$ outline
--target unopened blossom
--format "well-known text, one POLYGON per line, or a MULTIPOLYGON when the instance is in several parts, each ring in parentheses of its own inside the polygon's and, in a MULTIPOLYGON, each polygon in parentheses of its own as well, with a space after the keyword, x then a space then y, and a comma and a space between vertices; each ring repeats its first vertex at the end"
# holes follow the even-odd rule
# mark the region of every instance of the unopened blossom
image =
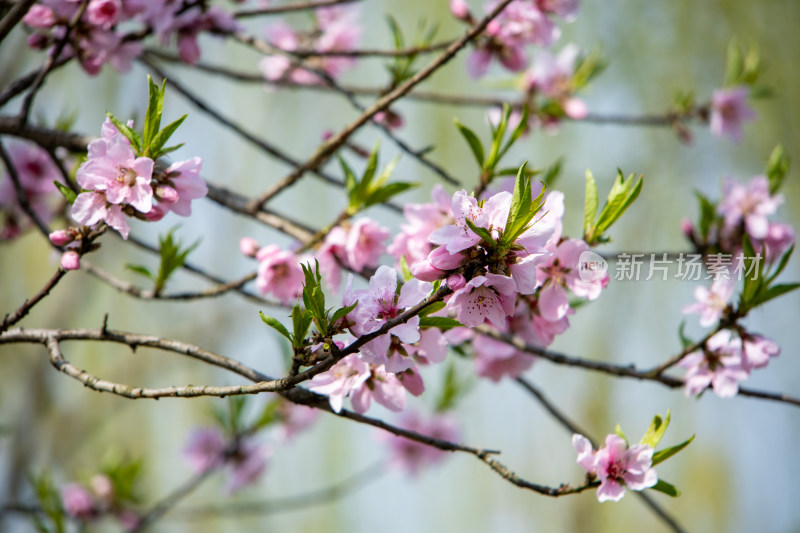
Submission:
POLYGON ((447 304, 447 309, 457 312, 457 319, 466 326, 471 327, 481 325, 487 320, 499 328, 504 327, 505 317, 514 313, 516 293, 516 286, 514 280, 506 276, 488 273, 484 276, 477 276, 471 279, 465 286, 454 293, 447 304))
POLYGON ((78 270, 80 267, 80 255, 76 251, 72 250, 68 250, 63 253, 60 262, 61 267, 65 270, 78 270))
POLYGON ((256 286, 262 294, 270 293, 277 297, 283 304, 288 304, 294 300, 302 290, 303 283, 305 279, 298 257, 292 252, 280 249, 276 244, 270 244, 258 250, 256 257, 258 264, 257 271, 256 286))
POLYGON ((94 25, 99 26, 106 30, 112 27, 120 18, 122 10, 122 0, 90 0, 86 10, 85 17, 88 22, 94 25))
POLYGON ((417 368, 414 367, 395 374, 405 389, 412 395, 417 397, 421 395, 425 390, 424 382, 417 368))
POLYGON ((732 296, 737 283, 736 279, 732 278, 726 279, 719 277, 712 282, 710 289, 705 287, 700 286, 695 288, 694 293, 697 302, 684 307, 682 311, 685 314, 700 314, 700 325, 703 327, 708 327, 718 322, 721 318, 732 296))
MULTIPOLYGON (((403 437, 387 434, 382 434, 381 438, 389 443, 390 451, 390 465, 403 470, 411 476, 415 476, 428 467, 442 460, 448 453, 439 449, 403 437)), ((458 441, 459 435, 456 424, 453 419, 446 415, 436 415, 428 420, 413 412, 405 412, 397 425, 404 429, 430 437, 451 442, 458 441)))
POLYGON ((61 490, 61 499, 65 512, 70 516, 82 520, 86 520, 92 518, 95 514, 94 502, 92 495, 84 486, 78 483, 67 483, 61 490))
POLYGON ((329 397, 331 408, 337 413, 341 411, 345 397, 358 390, 371 375, 370 366, 359 358, 357 354, 350 354, 331 367, 328 371, 316 375, 309 381, 309 390, 329 397))
POLYGON ((624 495, 626 488, 638 491, 654 486, 658 480, 657 472, 652 468, 652 459, 654 450, 651 446, 640 444, 629 447, 625 440, 615 434, 611 434, 606 437, 604 446, 593 453, 591 443, 582 435, 574 434, 572 438, 573 446, 578 454, 577 463, 588 472, 595 474, 601 483, 597 490, 598 501, 619 501, 624 495))
POLYGON ((732 179, 726 179, 723 188, 723 197, 717 207, 717 212, 723 216, 724 224, 723 231, 727 233, 735 232, 743 224, 746 232, 751 240, 761 240, 767 237, 769 230, 769 221, 767 217, 775 213, 778 207, 783 201, 783 196, 779 194, 771 195, 768 180, 765 176, 756 176, 746 185, 732 179))
POLYGON ((736 142, 740 141, 743 122, 756 119, 756 113, 749 105, 747 101, 749 93, 747 88, 739 86, 727 89, 715 90, 712 95, 710 125, 713 134, 719 136, 727 136, 736 142))
POLYGON ((695 396, 711 386, 716 394, 724 399, 737 395, 739 382, 747 379, 749 373, 743 364, 742 357, 741 340, 737 338, 733 339, 730 330, 722 330, 711 337, 705 344, 704 349, 693 352, 684 357, 677 365, 688 370, 684 379, 685 385, 685 392, 687 396, 695 396))
POLYGON ((260 246, 256 240, 250 237, 243 237, 240 241, 239 245, 240 251, 243 255, 250 257, 255 257, 257 253, 260 248, 260 246))

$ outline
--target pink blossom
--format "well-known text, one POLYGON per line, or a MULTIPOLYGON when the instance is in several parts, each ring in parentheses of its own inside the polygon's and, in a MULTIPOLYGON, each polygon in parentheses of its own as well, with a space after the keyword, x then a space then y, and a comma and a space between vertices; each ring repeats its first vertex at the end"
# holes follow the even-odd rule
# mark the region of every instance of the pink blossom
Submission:
POLYGON ((118 231, 124 239, 127 239, 130 229, 123 213, 121 205, 113 205, 108 203, 105 195, 101 192, 90 191, 79 194, 72 206, 71 213, 74 219, 84 225, 91 226, 101 221, 105 221, 108 225, 118 231))
POLYGON ((341 411, 345 397, 358 390, 371 375, 370 365, 360 359, 357 354, 350 354, 338 362, 327 371, 314 376, 309 383, 309 390, 329 397, 331 407, 336 414, 341 411))
POLYGON ((405 408, 405 388, 397 377, 393 373, 388 373, 383 365, 377 366, 371 365, 371 374, 365 383, 354 391, 351 395, 351 400, 354 410, 359 413, 364 413, 369 409, 372 399, 392 411, 399 412, 405 408))
POLYGON ((464 0, 450 0, 450 5, 449 3, 450 10, 454 17, 461 20, 468 21, 470 17, 470 11, 469 7, 464 0))
MULTIPOLYGON (((390 463, 394 466, 403 470, 411 476, 415 476, 428 467, 440 461, 446 456, 446 452, 425 444, 401 437, 382 433, 382 438, 388 442, 390 447, 390 463)), ((416 413, 408 412, 402 416, 401 420, 397 425, 404 429, 430 437, 451 442, 459 440, 459 433, 453 419, 444 415, 438 415, 426 420, 416 413)))
POLYGON ((177 198, 165 202, 166 207, 180 216, 191 216, 191 201, 197 199, 204 197, 209 191, 205 182, 199 175, 202 165, 202 159, 197 156, 188 160, 174 163, 166 170, 168 182, 172 187, 177 195, 177 198))
POLYGON ((578 462, 587 472, 596 474, 601 484, 597 491, 598 501, 619 501, 623 496, 627 487, 633 490, 640 491, 653 486, 658 482, 658 475, 652 467, 652 458, 654 451, 651 446, 640 444, 629 447, 625 440, 615 434, 611 434, 606 437, 604 446, 595 452, 591 452, 592 446, 585 437, 575 434, 572 439, 573 446, 578 454, 578 462))
POLYGON ((734 278, 726 279, 719 277, 713 281, 710 289, 701 286, 695 288, 694 294, 697 301, 696 303, 685 306, 682 311, 685 314, 700 314, 700 325, 703 327, 709 327, 719 321, 730 300, 737 283, 734 278))
POLYGON ((114 489, 112 480, 106 474, 95 474, 90 480, 90 485, 92 490, 97 497, 105 503, 109 503, 113 500, 114 494, 114 489))
POLYGON ((327 235, 321 247, 317 250, 316 257, 318 261, 321 274, 324 279, 333 292, 338 292, 341 281, 341 264, 346 262, 346 252, 347 232, 340 226, 335 226, 327 235))
POLYGON ((765 258, 768 262, 772 262, 783 256, 786 252, 795 242, 795 234, 792 226, 782 223, 771 222, 768 227, 767 234, 762 242, 766 249, 765 258))
MULTIPOLYGON (((371 278, 368 290, 355 291, 354 296, 358 301, 358 305, 354 311, 354 321, 353 332, 360 336, 376 331, 388 321, 402 314, 407 308, 415 305, 424 299, 432 290, 432 284, 414 279, 405 283, 397 296, 397 272, 390 267, 382 265, 371 278)), ((412 344, 420 340, 419 317, 415 316, 407 321, 392 328, 390 332, 373 339, 362 346, 361 353, 366 361, 376 365, 385 364, 388 372, 397 372, 405 370, 413 366, 413 361, 398 350, 399 343, 412 344), (393 348, 393 337, 397 339, 396 344, 393 348)))
POLYGON ((99 26, 106 30, 109 29, 119 20, 122 8, 122 4, 120 0, 90 0, 85 15, 88 22, 94 25, 99 26))
POLYGON ((51 8, 41 4, 33 4, 23 18, 23 22, 34 28, 39 28, 46 29, 51 27, 55 24, 56 20, 53 10, 51 8))
POLYGON ((576 61, 579 54, 579 48, 573 44, 566 46, 557 56, 547 51, 540 51, 535 55, 532 67, 525 73, 525 83, 530 91, 538 91, 548 98, 559 103, 567 116, 576 119, 584 118, 587 112, 586 105, 580 100, 572 96, 573 89, 572 78, 574 74, 576 61))
POLYGON ((384 242, 391 234, 387 228, 381 226, 369 218, 359 218, 352 226, 348 233, 345 248, 348 266, 354 270, 360 271, 364 268, 377 266, 381 256, 385 250, 384 242))
POLYGON ((452 200, 452 211, 457 224, 445 226, 437 230, 430 235, 430 242, 444 246, 451 255, 479 244, 483 240, 469 228, 466 222, 468 220, 477 227, 486 229, 493 233, 493 238, 498 235, 498 231, 504 229, 511 203, 512 195, 506 191, 494 195, 485 202, 483 206, 479 206, 477 200, 464 190, 454 193, 452 200))
POLYGON ((769 191, 769 184, 766 176, 756 176, 746 185, 732 179, 725 179, 723 190, 723 198, 717 207, 718 213, 724 217, 724 233, 735 233, 743 222, 745 230, 752 240, 760 240, 767 237, 769 230, 768 216, 774 214, 778 207, 783 201, 783 196, 779 194, 772 196, 769 191))
POLYGON ((776 357, 780 354, 781 350, 780 346, 773 341, 757 334, 751 334, 741 333, 742 345, 742 350, 741 354, 742 364, 745 369, 749 371, 767 366, 771 358, 776 357))
POLYGON ((553 13, 563 18, 569 22, 574 20, 576 18, 579 7, 580 0, 535 0, 541 10, 546 13, 553 13))
POLYGON ((319 414, 319 410, 313 408, 287 401, 281 401, 278 409, 278 413, 281 422, 280 427, 280 436, 283 441, 291 441, 296 435, 310 427, 316 420, 319 414))
POLYGON ((256 258, 258 262, 256 285, 262 294, 271 293, 275 296, 284 304, 288 304, 298 296, 302 288, 305 278, 297 256, 289 251, 281 250, 276 244, 270 244, 257 251, 256 258))
POLYGON ((432 189, 431 194, 432 202, 420 204, 406 203, 403 209, 405 223, 401 224, 399 233, 388 248, 388 252, 396 259, 398 270, 400 258, 405 256, 408 265, 412 265, 426 258, 431 251, 432 247, 429 241, 430 235, 440 228, 452 223, 453 219, 451 211, 451 197, 441 185, 437 184, 432 189))
POLYGON ((417 397, 421 395, 425 390, 424 382, 417 368, 414 367, 395 374, 405 389, 412 395, 417 397))
POLYGON ((69 516, 82 520, 86 520, 92 518, 95 514, 94 502, 91 494, 83 485, 76 483, 67 483, 61 490, 61 498, 64 509, 69 516))
POLYGON ((719 136, 726 135, 736 142, 740 141, 743 122, 756 119, 756 114, 747 101, 749 92, 747 88, 739 86, 728 89, 715 90, 712 96, 710 126, 713 134, 719 136))
POLYGON ((183 453, 193 471, 199 474, 217 466, 221 465, 224 460, 227 445, 224 437, 220 431, 216 428, 196 428, 191 433, 188 440, 188 444, 184 449, 183 453))
POLYGON ((240 241, 239 247, 242 254, 249 257, 255 257, 260 247, 256 240, 250 237, 243 237, 240 241))
POLYGON ((684 379, 686 396, 694 396, 702 392, 710 385, 718 396, 725 398, 733 397, 738 391, 738 382, 747 379, 749 374, 742 362, 741 339, 731 339, 731 330, 722 330, 714 335, 706 342, 704 350, 692 352, 682 359, 677 365, 688 370, 684 379))
POLYGON ((565 289, 569 288, 572 293, 579 297, 589 300, 595 300, 608 281, 608 276, 590 282, 582 280, 579 276, 578 266, 580 254, 589 249, 588 245, 582 240, 578 239, 569 239, 562 242, 555 247, 553 255, 545 258, 543 262, 537 265, 538 270, 537 277, 540 288, 539 297, 539 311, 542 317, 553 323, 565 317, 569 309, 568 297, 565 289))
POLYGON ((466 326, 471 327, 482 325, 486 319, 497 327, 502 328, 505 323, 505 317, 514 313, 515 301, 515 283, 510 277, 489 273, 484 276, 477 276, 471 279, 465 286, 454 293, 446 305, 448 309, 456 312, 459 321, 466 326))
POLYGON ((229 495, 240 490, 245 487, 254 483, 260 478, 267 466, 267 459, 272 450, 266 445, 257 443, 251 439, 245 439, 239 442, 233 454, 226 456, 228 475, 227 473, 226 492, 229 495))
POLYGON ((495 384, 505 377, 513 379, 519 376, 533 365, 535 358, 529 354, 518 350, 513 346, 483 335, 478 335, 472 344, 475 356, 474 360, 477 375, 491 379, 495 384))

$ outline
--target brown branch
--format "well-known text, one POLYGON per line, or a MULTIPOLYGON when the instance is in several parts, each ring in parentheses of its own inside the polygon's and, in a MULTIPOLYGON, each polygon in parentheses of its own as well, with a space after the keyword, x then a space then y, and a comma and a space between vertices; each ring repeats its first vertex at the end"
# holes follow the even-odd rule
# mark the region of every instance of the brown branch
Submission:
POLYGON ((136 533, 147 530, 151 525, 159 519, 182 500, 193 492, 219 468, 215 465, 201 472, 190 479, 142 515, 135 527, 131 529, 131 533, 136 533))
POLYGON ((25 15, 29 9, 37 0, 20 0, 15 3, 12 6, 5 16, 0 22, 0 44, 10 32, 19 22, 25 15))
POLYGON ((0 325, 0 333, 4 332, 11 326, 18 322, 27 315, 32 308, 44 298, 49 295, 50 291, 56 286, 66 273, 64 269, 59 267, 55 273, 45 285, 33 296, 29 299, 26 299, 21 306, 12 313, 6 314, 0 325))
POLYGON ((341 146, 348 140, 351 135, 379 112, 387 109, 389 105, 409 92, 414 87, 429 77, 442 66, 455 56, 459 51, 482 32, 492 19, 496 17, 512 0, 502 0, 487 16, 477 23, 463 36, 448 47, 446 51, 408 80, 375 102, 357 119, 320 146, 305 163, 269 189, 250 205, 250 211, 255 212, 264 204, 281 191, 293 184, 307 172, 318 168, 341 146))
POLYGON ((245 18, 258 16, 279 14, 298 11, 309 10, 357 2, 361 0, 309 0, 311 1, 300 2, 282 5, 245 10, 240 10, 233 13, 234 17, 239 18, 245 18))

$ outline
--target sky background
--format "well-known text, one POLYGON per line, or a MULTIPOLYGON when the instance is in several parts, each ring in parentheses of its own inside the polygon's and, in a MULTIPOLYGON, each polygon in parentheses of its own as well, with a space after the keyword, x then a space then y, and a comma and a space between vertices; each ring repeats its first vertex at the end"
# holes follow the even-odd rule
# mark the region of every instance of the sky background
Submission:
MULTIPOLYGON (((547 166, 563 155, 566 164, 556 188, 566 193, 565 234, 579 237, 583 214, 584 171, 592 169, 603 197, 618 168, 646 176, 641 197, 610 232, 613 240, 599 251, 688 251, 679 221, 698 217, 693 189, 718 199, 724 176, 745 181, 761 173, 772 147, 781 142, 794 161, 800 160, 800 74, 798 68, 800 4, 789 0, 696 2, 616 0, 612 2, 583 2, 578 21, 565 25, 557 49, 572 41, 585 50, 600 49, 611 64, 583 96, 593 114, 640 114, 665 112, 675 89, 694 90, 701 103, 723 82, 726 45, 733 36, 758 46, 767 66, 762 83, 774 89, 774 97, 753 102, 760 119, 746 126, 741 144, 712 136, 705 126, 692 126, 693 142, 685 146, 668 129, 565 123, 555 132, 533 131, 506 156, 507 165, 547 166)), ((684 492, 678 499, 652 494, 689 531, 800 532, 800 508, 796 505, 800 414, 796 407, 744 398, 722 400, 709 393, 698 401, 656 384, 622 380, 540 361, 525 375, 597 440, 620 424, 631 438, 639 438, 655 414, 671 409, 673 422, 662 444, 671 445, 697 434, 694 444, 657 471, 684 492)), ((50 470, 60 482, 91 474, 106 454, 146 455, 143 487, 149 499, 163 496, 191 475, 180 454, 191 428, 212 422, 207 412, 219 399, 131 401, 90 391, 52 369, 41 346, 0 346, 0 423, 13 429, 0 443, 0 502, 24 483, 18 472, 50 470)), ((176 510, 155 531, 216 531, 254 527, 265 530, 350 532, 427 530, 462 531, 664 531, 668 530, 630 494, 619 503, 598 504, 593 492, 554 500, 513 487, 472 457, 456 454, 414 479, 390 470, 362 489, 334 503, 294 512, 189 522, 176 510)), ((21 325, 27 327, 99 327, 106 312, 111 328, 174 337, 235 358, 274 376, 282 372, 281 346, 259 319, 258 311, 281 314, 230 296, 204 302, 158 304, 129 299, 84 273, 72 274, 21 325)), ((677 332, 696 281, 612 281, 600 299, 575 314, 570 330, 555 341, 553 350, 590 359, 649 368, 680 350, 677 332)), ((455 411, 465 444, 502 450, 501 460, 523 478, 549 485, 582 481, 569 436, 517 383, 474 380, 474 386, 455 411)), ((167 72, 242 125, 302 160, 320 143, 324 130, 339 130, 358 115, 340 97, 313 91, 273 91, 260 84, 240 84, 173 65, 167 72)), ((325 415, 290 447, 277 447, 263 481, 235 498, 245 502, 301 494, 336 483, 387 459, 387 450, 375 430, 325 415)), ((259 194, 289 170, 223 129, 168 88, 164 117, 190 116, 174 138, 187 144, 173 158, 203 157, 205 178, 246 194, 259 194)), ((122 117, 143 112, 147 71, 139 65, 125 75, 108 69, 89 79, 74 64, 51 75, 32 114, 50 123, 63 112, 77 112, 74 130, 96 136, 107 109, 122 117)), ((237 252, 241 236, 288 246, 289 239, 202 200, 190 221, 171 217, 157 224, 133 223, 133 234, 151 243, 173 226, 185 244, 203 239, 190 260, 232 280, 256 266, 237 252)), ((165 353, 72 343, 65 354, 78 366, 110 380, 155 387, 188 383, 233 384, 237 379, 165 353)), ((435 145, 430 157, 471 187, 477 175, 471 155, 452 123, 454 116, 486 138, 485 110, 405 101, 397 106, 407 121, 400 135, 416 147, 435 145)), ((752 388, 800 395, 797 327, 800 296, 796 292, 752 313, 744 325, 780 343, 784 353, 746 382, 752 388)), ((57 260, 34 233, 0 247, 0 312, 4 313, 35 292, 52 273, 57 260)), ((392 46, 384 18, 389 13, 411 30, 420 18, 441 22, 440 39, 455 38, 464 29, 448 17, 447 1, 369 1, 360 6, 364 45, 380 49, 392 46)), ((346 204, 340 192, 309 176, 269 206, 317 228, 329 223, 346 204)), ((477 83, 467 78, 464 52, 419 88, 462 94, 508 95, 509 77, 498 69, 477 83)), ((156 264, 108 234, 90 261, 131 282, 142 282, 123 267, 125 263, 156 264)), ((239 45, 202 37, 203 61, 256 73, 258 55, 239 45)), ((42 55, 29 51, 19 30, 0 48, 0 80, 3 84, 40 63, 42 55)), ((395 171, 395 179, 424 184, 401 200, 425 202, 438 177, 405 156, 395 171)), ((777 219, 797 225, 800 188, 794 168, 786 181, 777 219)), ((342 78, 349 84, 377 86, 387 80, 380 60, 366 60, 342 78)), ((424 369, 430 393, 409 402, 414 409, 431 410, 444 368, 424 369)), ((213 478, 186 502, 187 507, 220 502, 224 481, 213 478)), ((396 214, 376 207, 367 213, 395 230, 402 221, 396 214)), ((203 281, 180 275, 169 285, 174 290, 203 287, 203 281)), ((371 147, 381 135, 367 126, 354 141, 371 147)), ((784 281, 800 280, 800 267, 795 257, 782 276, 784 281)), ((398 152, 389 139, 381 139, 381 161, 386 162, 398 152)), ((375 405, 368 413, 392 422, 396 416, 375 405)), ((473 373, 470 361, 453 361, 462 376, 473 373)), ((686 331, 698 339, 703 333, 690 316, 686 331)), ((259 36, 267 19, 247 22, 259 36)), ((287 19, 301 26, 309 21, 297 14, 287 19)))

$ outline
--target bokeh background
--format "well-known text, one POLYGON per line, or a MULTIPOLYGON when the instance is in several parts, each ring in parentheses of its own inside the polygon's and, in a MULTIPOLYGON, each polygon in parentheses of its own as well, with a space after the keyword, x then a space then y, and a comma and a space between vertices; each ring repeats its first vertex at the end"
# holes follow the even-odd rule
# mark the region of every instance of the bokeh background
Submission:
MULTIPOLYGON (((611 65, 584 96, 592 113, 637 114, 666 111, 674 89, 694 90, 702 102, 723 82, 726 45, 733 36, 757 45, 768 67, 762 79, 775 95, 753 103, 760 119, 746 126, 741 144, 711 136, 706 126, 693 126, 694 142, 685 146, 669 129, 566 123, 555 133, 532 132, 506 157, 510 167, 526 160, 543 167, 564 156, 564 171, 556 187, 566 193, 565 233, 578 236, 582 225, 584 171, 590 167, 605 191, 618 168, 645 175, 643 195, 615 227, 605 252, 689 250, 680 232, 681 218, 698 216, 693 189, 718 198, 723 176, 746 180, 760 173, 772 148, 780 142, 795 161, 800 160, 800 72, 798 68, 800 4, 791 0, 649 1, 583 2, 578 21, 563 26, 560 46, 573 41, 585 49, 602 48, 611 65)), ((596 439, 620 425, 634 438, 643 433, 653 415, 671 409, 673 422, 663 443, 671 445, 697 433, 696 441, 681 455, 657 468, 660 475, 684 491, 679 499, 653 495, 688 531, 800 531, 797 491, 800 414, 796 407, 746 398, 723 400, 707 393, 700 402, 655 384, 617 379, 541 361, 525 375, 596 439)), ((30 497, 25 475, 49 470, 59 483, 92 473, 109 454, 146 457, 142 491, 152 503, 191 476, 181 453, 191 428, 209 423, 214 399, 131 401, 90 391, 52 369, 41 346, 0 346, 0 497, 0 502, 30 497)), ((636 497, 599 505, 592 493, 553 500, 513 487, 470 456, 455 454, 413 479, 392 470, 337 501, 296 511, 191 520, 192 514, 175 510, 154 528, 159 531, 281 530, 286 531, 667 531, 636 497)), ((160 303, 133 300, 83 273, 72 274, 20 324, 26 327, 99 327, 106 312, 112 328, 166 336, 203 346, 273 374, 282 372, 282 346, 259 320, 258 307, 232 295, 206 302, 160 303)), ((648 367, 679 351, 677 330, 696 283, 677 281, 612 282, 599 300, 581 309, 553 349, 588 358, 648 367)), ((456 409, 464 443, 502 450, 501 460, 524 478, 550 485, 582 480, 568 434, 516 383, 473 380, 473 387, 456 409)), ((341 97, 316 91, 268 90, 261 84, 240 84, 173 65, 165 70, 239 123, 302 160, 318 145, 325 130, 338 130, 357 115, 341 97)), ((387 458, 387 450, 374 429, 324 415, 290 447, 277 447, 263 481, 231 501, 253 501, 301 494, 339 482, 387 458)), ((246 194, 258 194, 288 171, 168 90, 165 117, 190 116, 175 138, 186 144, 174 158, 204 157, 203 176, 246 194)), ((37 101, 33 115, 51 124, 62 113, 77 112, 74 130, 96 136, 107 109, 122 117, 143 112, 147 71, 140 65, 122 76, 108 68, 92 79, 72 65, 53 73, 37 101)), ((166 219, 157 224, 134 224, 133 234, 151 243, 173 226, 184 244, 203 239, 189 260, 232 280, 255 267, 237 251, 241 236, 288 246, 284 237, 202 200, 191 220, 166 219)), ((64 353, 78 366, 110 380, 151 387, 192 383, 231 384, 237 379, 169 354, 95 344, 68 344, 64 353)), ((486 137, 485 110, 405 101, 397 106, 407 121, 400 135, 417 146, 435 145, 431 158, 470 185, 477 176, 469 151, 451 123, 454 116, 486 137)), ((800 295, 794 293, 754 312, 746 321, 748 328, 774 339, 784 348, 781 356, 745 383, 754 388, 800 395, 797 328, 800 295)), ((8 312, 41 287, 58 262, 40 236, 33 234, 0 246, 0 313, 8 312)), ((390 48, 387 13, 411 31, 420 18, 441 22, 440 38, 458 36, 463 28, 450 19, 447 2, 371 0, 360 5, 366 46, 390 48)), ((317 227, 327 224, 345 204, 341 192, 307 176, 300 185, 276 199, 272 208, 317 227)), ((464 94, 511 95, 500 70, 476 84, 466 76, 463 53, 419 88, 464 94)), ((143 281, 123 268, 132 262, 156 266, 155 261, 108 235, 91 261, 133 283, 143 281)), ((0 81, 4 84, 41 63, 43 56, 28 50, 18 29, 0 48, 0 81)), ((255 73, 258 55, 238 45, 202 39, 203 60, 255 73)), ((401 200, 425 201, 437 177, 406 156, 397 167, 395 178, 424 184, 401 200)), ((799 175, 794 168, 786 181, 778 219, 798 225, 799 175)), ((346 82, 377 87, 387 79, 382 62, 371 58, 344 76, 346 82)), ((185 502, 185 506, 222 502, 222 479, 212 479, 185 502)), ((411 401, 413 408, 430 411, 443 369, 431 368, 424 375, 432 393, 411 401)), ((368 214, 397 229, 399 215, 375 207, 368 214)), ((169 288, 202 288, 202 280, 178 275, 169 288)), ((381 134, 367 127, 354 140, 369 148, 381 134)), ((794 257, 782 278, 800 280, 800 263, 794 257)), ((11 531, 33 530, 25 521, 11 520, 0 525, 11 531)), ((397 151, 385 138, 380 152, 384 163, 397 151)), ((391 421, 395 416, 376 405, 369 413, 391 421)), ((472 373, 470 361, 456 360, 460 376, 472 373)), ((702 332, 691 317, 687 331, 698 337, 702 332)), ((267 19, 247 23, 259 35, 267 19)), ((302 14, 287 19, 306 24, 302 14)))

